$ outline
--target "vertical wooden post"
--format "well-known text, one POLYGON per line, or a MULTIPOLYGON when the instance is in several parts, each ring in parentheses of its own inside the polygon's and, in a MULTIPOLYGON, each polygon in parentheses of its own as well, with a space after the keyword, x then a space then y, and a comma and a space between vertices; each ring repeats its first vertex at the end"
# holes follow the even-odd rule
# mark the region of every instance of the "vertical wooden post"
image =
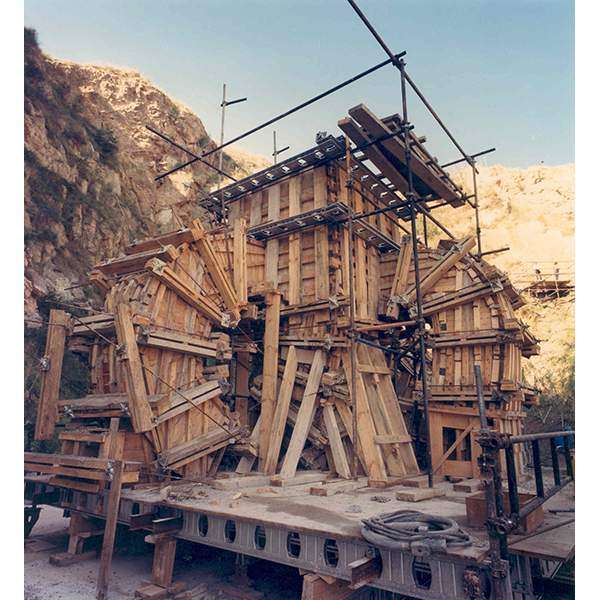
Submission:
POLYGON ((281 301, 281 294, 277 291, 271 291, 266 294, 266 311, 263 356, 263 371, 261 417, 259 441, 259 469, 263 469, 268 452, 271 429, 275 408, 277 389, 280 309, 281 301))
POLYGON ((35 433, 35 440, 50 440, 54 434, 55 426, 58 416, 57 408, 67 328, 70 323, 70 318, 65 311, 51 309, 50 314, 48 331, 43 362, 45 370, 42 371, 40 398, 38 403, 35 433))
MULTIPOLYGON (((301 303, 301 242, 300 233, 294 233, 289 236, 289 250, 288 255, 289 269, 288 300, 290 305, 295 305, 301 303)), ((289 217, 296 215, 301 212, 301 190, 300 186, 301 180, 301 176, 297 176, 290 179, 289 184, 289 217)))
POLYGON ((128 304, 122 303, 117 305, 115 316, 115 321, 117 338, 122 350, 122 358, 125 368, 129 410, 131 417, 132 426, 135 432, 142 432, 151 430, 154 426, 152 410, 148 401, 141 360, 133 327, 130 308, 128 304))
MULTIPOLYGON (((267 284, 277 287, 279 282, 278 273, 279 251, 279 239, 269 239, 266 244, 265 263, 265 279, 267 284)), ((274 222, 280 219, 280 185, 273 185, 267 189, 268 197, 268 222, 274 222)))
POLYGON ((122 483, 122 479, 123 461, 113 461, 113 474, 109 494, 101 556, 97 587, 97 600, 105 600, 107 592, 115 537, 117 525, 122 483))
POLYGON ((247 290, 248 292, 247 275, 247 255, 246 232, 247 228, 245 219, 241 218, 234 221, 233 258, 234 284, 240 305, 246 305, 248 301, 247 290))
MULTIPOLYGON (((326 224, 315 228, 314 234, 315 250, 315 299, 327 299, 330 293, 329 276, 329 250, 328 227, 326 224)), ((321 166, 313 170, 314 182, 314 202, 315 208, 324 208, 327 204, 327 177, 326 166, 321 166)))
POLYGON ((264 468, 265 473, 271 475, 275 474, 284 433, 292 394, 294 386, 297 368, 298 364, 295 346, 290 346, 287 357, 271 428, 270 441, 265 463, 264 468))
POLYGON ((243 426, 249 426, 248 404, 249 392, 249 375, 250 353, 246 352, 236 352, 235 373, 235 410, 239 413, 240 423, 243 426))

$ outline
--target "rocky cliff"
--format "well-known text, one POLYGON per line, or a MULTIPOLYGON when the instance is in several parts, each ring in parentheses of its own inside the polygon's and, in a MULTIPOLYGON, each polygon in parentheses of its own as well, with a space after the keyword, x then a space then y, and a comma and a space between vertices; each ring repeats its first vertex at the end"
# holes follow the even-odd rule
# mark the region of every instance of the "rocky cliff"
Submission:
MULTIPOLYGON (((219 182, 218 173, 199 163, 166 178, 158 186, 153 176, 188 158, 184 153, 156 137, 144 127, 149 124, 198 153, 215 147, 199 118, 186 107, 175 101, 135 71, 76 64, 52 59, 40 52, 34 30, 25 30, 25 312, 27 317, 36 317, 38 300, 50 294, 60 296, 64 301, 89 297, 90 288, 66 289, 83 280, 92 265, 103 259, 118 255, 122 247, 132 240, 177 227, 181 220, 194 215, 196 197, 219 182)), ((237 149, 234 159, 226 153, 223 169, 238 175, 249 169, 263 168, 261 157, 247 157, 237 149)))

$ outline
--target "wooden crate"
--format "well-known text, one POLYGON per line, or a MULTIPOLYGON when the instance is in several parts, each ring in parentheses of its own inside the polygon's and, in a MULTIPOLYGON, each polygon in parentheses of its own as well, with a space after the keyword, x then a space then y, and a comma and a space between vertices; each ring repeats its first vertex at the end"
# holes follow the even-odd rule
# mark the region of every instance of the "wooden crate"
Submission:
MULTIPOLYGON (((484 527, 487 517, 485 497, 485 492, 478 492, 466 497, 467 520, 469 525, 475 527, 484 527)), ((517 531, 522 532, 531 532, 541 525, 544 519, 544 514, 543 507, 540 506, 522 519, 517 531)), ((522 493, 518 493, 521 509, 530 501, 536 498, 536 494, 522 493)), ((510 510, 508 492, 503 492, 503 508, 507 514, 510 510)))

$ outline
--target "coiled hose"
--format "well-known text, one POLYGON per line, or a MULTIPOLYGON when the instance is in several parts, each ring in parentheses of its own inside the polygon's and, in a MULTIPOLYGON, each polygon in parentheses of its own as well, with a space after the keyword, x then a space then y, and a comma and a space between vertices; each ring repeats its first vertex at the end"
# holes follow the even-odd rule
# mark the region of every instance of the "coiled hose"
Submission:
POLYGON ((393 512, 380 514, 362 521, 361 533, 366 540, 374 546, 392 550, 410 550, 415 556, 424 557, 436 552, 445 552, 449 549, 461 548, 470 546, 473 542, 470 536, 460 528, 456 521, 448 518, 425 514, 418 511, 406 510, 401 510, 393 512))

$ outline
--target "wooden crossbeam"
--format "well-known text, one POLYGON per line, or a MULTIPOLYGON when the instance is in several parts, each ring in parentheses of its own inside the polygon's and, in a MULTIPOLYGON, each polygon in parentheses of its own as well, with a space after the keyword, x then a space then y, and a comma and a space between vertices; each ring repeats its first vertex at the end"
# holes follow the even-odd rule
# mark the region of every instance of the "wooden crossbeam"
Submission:
POLYGON ((202 336, 193 334, 180 332, 159 328, 141 327, 137 337, 139 343, 147 346, 172 351, 181 352, 198 356, 220 360, 231 360, 231 345, 221 340, 212 340, 202 336))
POLYGON ((226 424, 225 427, 216 427, 187 441, 161 452, 159 461, 162 466, 176 469, 215 451, 234 440, 241 430, 238 426, 229 428, 226 424))
POLYGON ((140 241, 135 241, 124 249, 125 253, 129 255, 156 250, 170 245, 176 248, 185 243, 191 243, 195 241, 199 238, 199 233, 197 229, 193 227, 169 233, 153 238, 140 241))
POLYGON ((159 260, 165 263, 171 263, 177 259, 179 255, 178 250, 171 245, 121 257, 107 261, 96 266, 95 270, 102 272, 105 275, 120 275, 144 269, 147 262, 153 259, 159 260))
POLYGON ((58 414, 57 408, 58 404, 63 361, 67 331, 70 325, 70 319, 67 313, 61 310, 52 309, 50 313, 48 330, 45 349, 45 355, 42 361, 42 370, 40 396, 38 403, 36 423, 34 436, 36 440, 47 440, 53 437, 58 414))
POLYGON ((187 390, 176 393, 172 392, 165 406, 158 416, 156 422, 158 425, 186 412, 195 406, 197 407, 208 401, 219 398, 222 392, 218 381, 209 381, 187 390))

